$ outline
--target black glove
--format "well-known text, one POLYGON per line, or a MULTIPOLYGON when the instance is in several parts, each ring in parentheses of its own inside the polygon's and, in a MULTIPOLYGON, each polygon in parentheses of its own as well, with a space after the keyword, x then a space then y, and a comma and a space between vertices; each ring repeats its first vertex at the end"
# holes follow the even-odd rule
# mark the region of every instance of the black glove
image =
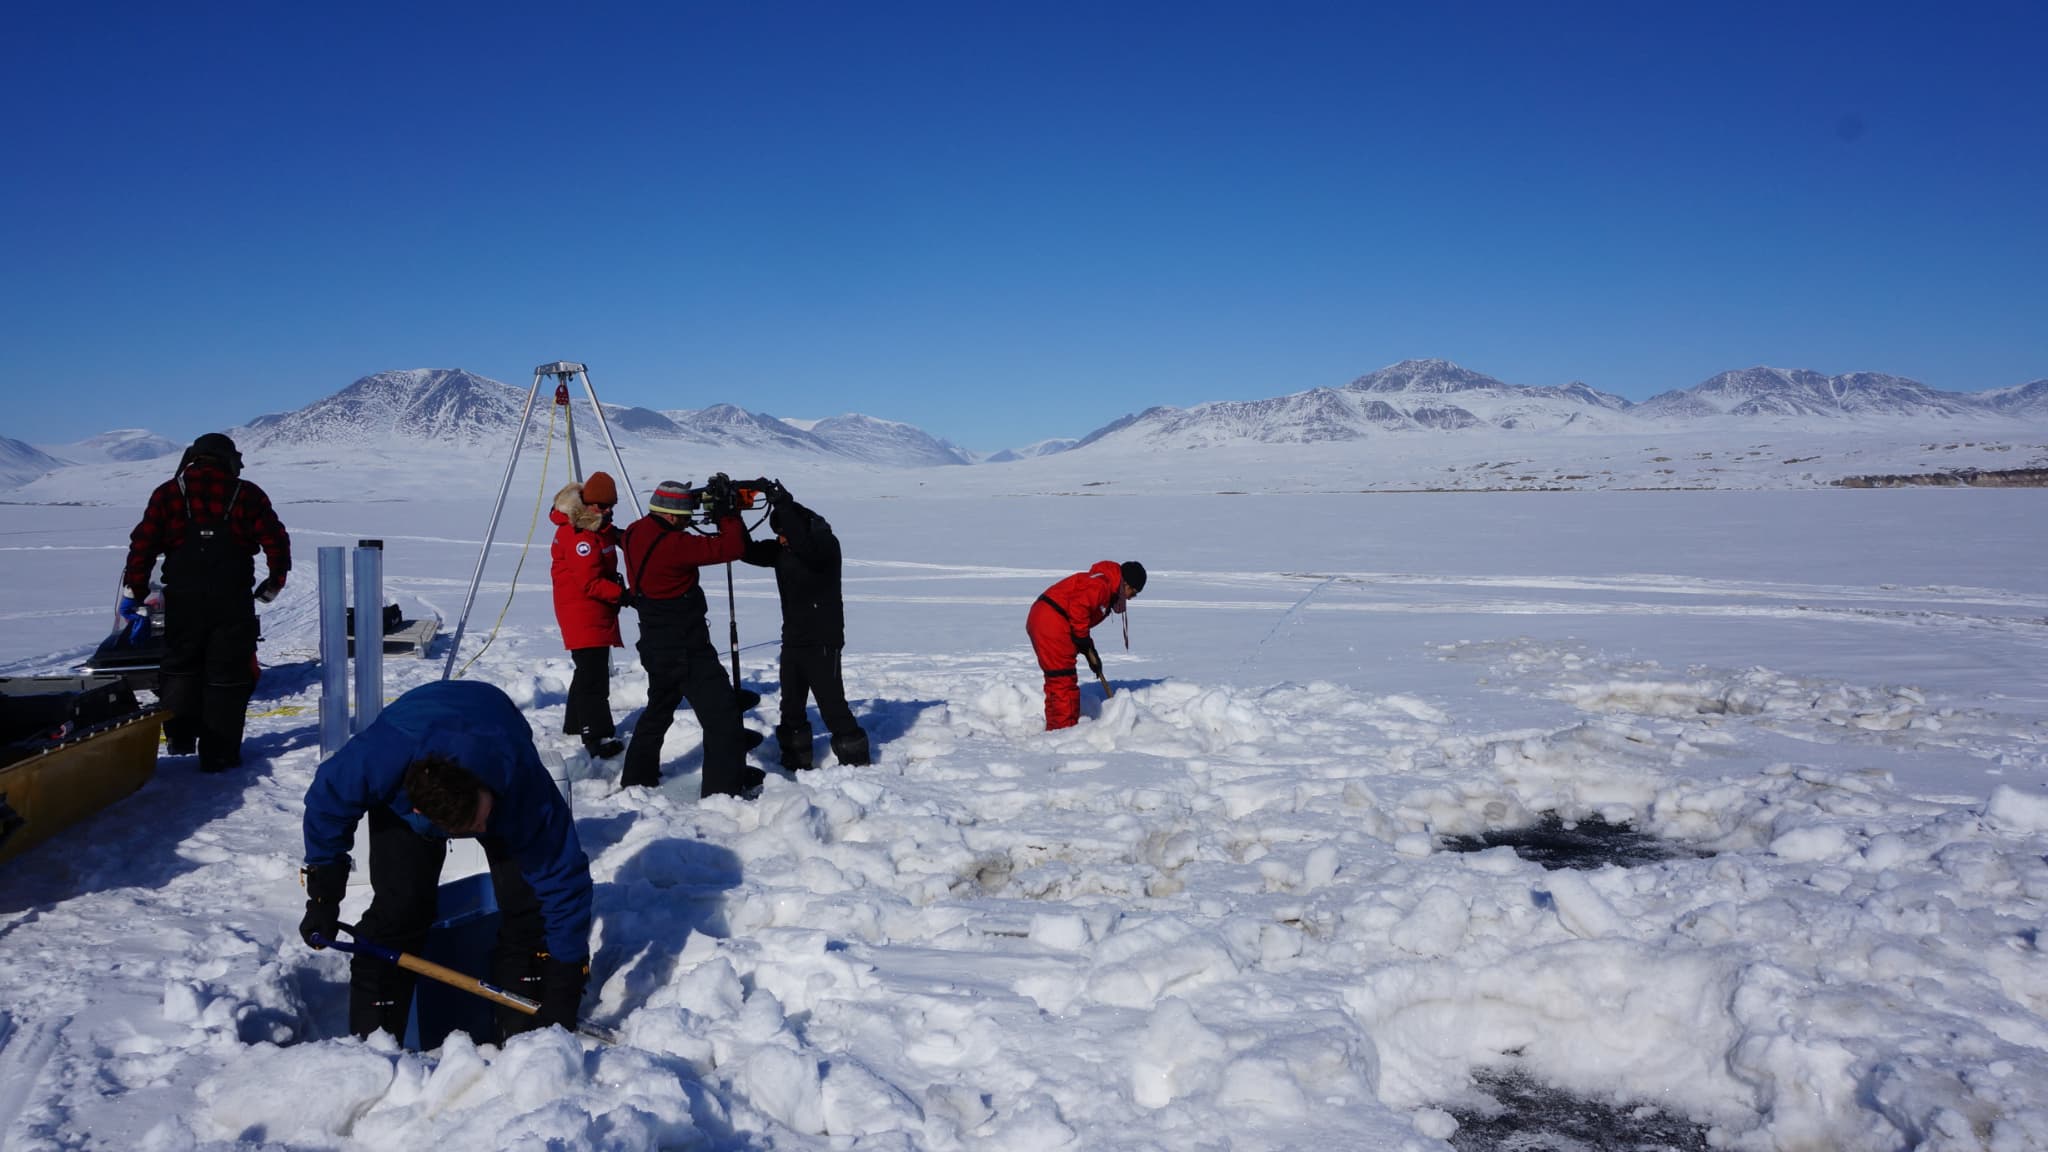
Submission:
POLYGON ((308 893, 305 914, 299 927, 302 938, 309 946, 317 950, 339 937, 340 904, 346 890, 350 863, 345 856, 340 862, 306 867, 301 870, 301 880, 308 893))
POLYGON ((771 508, 778 508, 789 504, 793 499, 787 488, 777 479, 770 481, 766 489, 767 500, 771 508))
POLYGON ((1103 666, 1098 652, 1093 643, 1092 638, 1082 637, 1078 643, 1078 648, 1092 672, 1100 678, 1103 674, 1103 666))
POLYGON ((730 478, 722 472, 711 475, 703 489, 702 509, 706 517, 714 520, 733 515, 736 511, 736 495, 730 478))
POLYGON ((258 602, 268 603, 273 602, 284 586, 286 578, 281 574, 272 573, 253 590, 254 597, 258 602))
POLYGON ((534 1018, 540 1026, 557 1025, 573 1032, 577 1025, 581 1003, 588 981, 589 967, 587 961, 563 962, 548 954, 542 961, 542 985, 541 1008, 534 1018))

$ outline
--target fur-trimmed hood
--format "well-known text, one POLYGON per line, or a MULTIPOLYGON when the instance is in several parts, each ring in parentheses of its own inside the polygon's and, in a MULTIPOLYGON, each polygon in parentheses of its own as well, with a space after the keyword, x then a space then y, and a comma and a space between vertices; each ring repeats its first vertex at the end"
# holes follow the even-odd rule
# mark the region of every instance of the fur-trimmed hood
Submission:
POLYGON ((553 508, 564 515, 573 526, 582 531, 596 531, 604 522, 603 512, 585 505, 582 498, 582 483, 572 481, 564 486, 556 495, 553 508))

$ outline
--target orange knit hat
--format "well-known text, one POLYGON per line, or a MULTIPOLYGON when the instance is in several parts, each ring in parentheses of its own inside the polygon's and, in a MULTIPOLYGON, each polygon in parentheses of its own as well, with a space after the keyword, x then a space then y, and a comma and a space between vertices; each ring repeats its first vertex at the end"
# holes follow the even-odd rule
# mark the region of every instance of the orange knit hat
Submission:
POLYGON ((617 491, 613 479, 604 471, 595 471, 582 484, 582 499, 586 505, 595 504, 614 505, 617 501, 617 491))

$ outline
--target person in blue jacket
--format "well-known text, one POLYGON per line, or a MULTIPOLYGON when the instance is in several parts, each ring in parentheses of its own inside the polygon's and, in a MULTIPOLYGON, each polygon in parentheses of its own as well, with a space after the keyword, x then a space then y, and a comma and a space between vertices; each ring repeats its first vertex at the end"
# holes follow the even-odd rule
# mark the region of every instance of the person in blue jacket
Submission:
MULTIPOLYGON (((499 1040, 524 1029, 554 1024, 573 1030, 588 977, 588 946, 592 920, 592 881, 567 805, 539 758, 529 723, 507 695, 490 683, 445 680, 416 688, 399 697, 317 770, 304 802, 306 912, 299 931, 312 948, 336 938, 357 822, 368 817, 372 900, 356 925, 361 937, 417 954, 435 917, 440 873, 449 837, 476 837, 486 853, 501 919, 491 978, 499 987, 542 1004, 537 1017, 502 1007, 497 1012, 499 1040)), ((403 1038, 415 983, 415 975, 362 952, 351 959, 349 1030, 363 1038, 381 1029, 403 1038)))

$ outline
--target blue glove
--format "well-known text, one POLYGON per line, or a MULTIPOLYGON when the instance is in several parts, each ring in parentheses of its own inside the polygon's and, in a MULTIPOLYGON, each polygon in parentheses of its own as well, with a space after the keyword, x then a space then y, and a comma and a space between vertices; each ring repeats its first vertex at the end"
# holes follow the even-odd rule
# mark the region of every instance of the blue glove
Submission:
POLYGON ((124 642, 133 645, 147 638, 150 626, 146 607, 140 598, 125 595, 120 599, 117 611, 118 616, 128 623, 123 633, 124 642))

